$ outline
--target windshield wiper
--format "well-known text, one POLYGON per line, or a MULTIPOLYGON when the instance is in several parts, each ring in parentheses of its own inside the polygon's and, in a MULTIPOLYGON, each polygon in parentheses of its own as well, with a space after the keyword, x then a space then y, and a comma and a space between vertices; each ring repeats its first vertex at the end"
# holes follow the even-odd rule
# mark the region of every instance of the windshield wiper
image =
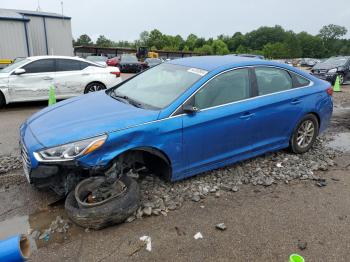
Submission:
POLYGON ((114 98, 118 98, 123 100, 127 102, 127 103, 139 108, 143 108, 141 103, 138 102, 132 99, 127 96, 123 95, 120 95, 115 92, 111 92, 114 94, 112 95, 114 98))

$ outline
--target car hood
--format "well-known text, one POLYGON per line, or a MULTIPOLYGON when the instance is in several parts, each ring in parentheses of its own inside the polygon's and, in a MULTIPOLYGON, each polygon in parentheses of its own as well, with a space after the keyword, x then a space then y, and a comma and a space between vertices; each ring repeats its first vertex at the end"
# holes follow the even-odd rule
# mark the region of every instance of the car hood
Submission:
POLYGON ((71 142, 130 127, 147 122, 156 120, 159 114, 159 111, 144 110, 118 101, 112 98, 103 91, 101 91, 66 100, 44 109, 38 112, 28 119, 26 123, 31 130, 33 134, 42 145, 46 147, 50 147, 71 142))
POLYGON ((312 68, 317 70, 322 69, 320 70, 324 69, 328 70, 331 69, 340 67, 333 64, 323 63, 319 63, 317 64, 312 68))
POLYGON ((7 73, 1 73, 0 71, 0 78, 6 78, 10 75, 7 73))

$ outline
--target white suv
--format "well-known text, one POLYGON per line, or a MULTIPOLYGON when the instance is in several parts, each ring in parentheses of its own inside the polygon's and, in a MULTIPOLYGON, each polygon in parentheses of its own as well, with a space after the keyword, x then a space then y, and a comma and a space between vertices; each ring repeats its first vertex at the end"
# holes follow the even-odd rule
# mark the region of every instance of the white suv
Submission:
POLYGON ((112 87, 121 82, 120 73, 118 67, 104 67, 77 57, 53 56, 36 56, 26 58, 8 66, 0 71, 0 106, 14 102, 47 100, 50 87, 54 85, 56 92, 57 99, 64 99, 82 94, 101 90, 112 87))

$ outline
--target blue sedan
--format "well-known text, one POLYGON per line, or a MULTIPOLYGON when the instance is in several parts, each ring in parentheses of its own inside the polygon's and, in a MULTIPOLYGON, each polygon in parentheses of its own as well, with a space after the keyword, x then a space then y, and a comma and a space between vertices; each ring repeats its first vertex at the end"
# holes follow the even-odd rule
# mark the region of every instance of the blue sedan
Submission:
POLYGON ((113 169, 120 174, 143 167, 172 181, 178 180, 266 153, 289 147, 294 153, 303 153, 310 149, 316 138, 329 124, 333 109, 332 89, 329 83, 314 77, 307 73, 287 65, 256 59, 232 56, 209 56, 178 59, 161 64, 133 77, 110 89, 66 100, 49 107, 33 115, 20 128, 22 158, 27 179, 38 188, 50 188, 59 194, 66 194, 83 178, 94 175, 104 175, 107 170, 113 169))

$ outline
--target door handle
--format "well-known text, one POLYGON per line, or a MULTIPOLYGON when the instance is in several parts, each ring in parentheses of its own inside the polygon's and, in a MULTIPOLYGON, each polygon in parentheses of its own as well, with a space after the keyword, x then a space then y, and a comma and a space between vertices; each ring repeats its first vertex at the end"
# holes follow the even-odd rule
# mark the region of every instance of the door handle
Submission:
POLYGON ((53 78, 51 77, 44 77, 43 80, 53 80, 53 78))
POLYGON ((88 73, 82 73, 83 76, 87 76, 91 74, 88 73))
POLYGON ((301 100, 297 99, 295 99, 291 101, 291 104, 295 105, 301 103, 301 100))
POLYGON ((256 114, 252 113, 246 112, 248 113, 244 113, 241 117, 240 115, 240 119, 247 119, 252 117, 256 114))

